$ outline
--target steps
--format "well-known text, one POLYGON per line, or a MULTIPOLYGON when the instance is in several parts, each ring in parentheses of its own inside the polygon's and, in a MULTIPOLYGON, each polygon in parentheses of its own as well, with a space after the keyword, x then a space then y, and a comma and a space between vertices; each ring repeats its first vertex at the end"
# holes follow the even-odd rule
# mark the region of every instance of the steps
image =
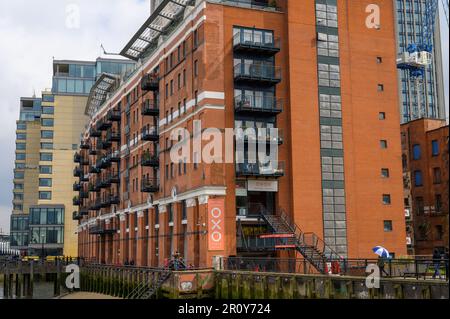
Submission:
POLYGON ((319 272, 323 274, 327 274, 327 262, 338 261, 342 258, 338 254, 318 236, 314 233, 305 233, 289 218, 285 212, 283 212, 279 215, 272 215, 267 212, 268 211, 262 210, 261 216, 272 229, 274 234, 293 234, 295 237, 287 239, 287 245, 295 246, 295 249, 319 272))
POLYGON ((171 276, 171 270, 165 270, 159 274, 158 279, 154 282, 144 282, 137 286, 125 299, 135 299, 148 300, 152 298, 162 286, 171 276))

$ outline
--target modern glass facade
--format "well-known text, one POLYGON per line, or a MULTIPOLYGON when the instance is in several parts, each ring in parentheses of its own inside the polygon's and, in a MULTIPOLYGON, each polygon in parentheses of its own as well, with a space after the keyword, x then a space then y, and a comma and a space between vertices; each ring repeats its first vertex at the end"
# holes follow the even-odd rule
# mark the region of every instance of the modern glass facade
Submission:
MULTIPOLYGON (((428 118, 445 119, 444 84, 442 70, 442 59, 439 28, 437 26, 434 42, 434 51, 433 62, 426 71, 424 79, 418 82, 411 78, 408 71, 399 71, 399 87, 401 99, 400 111, 402 123, 425 117, 428 118)), ((398 53, 406 52, 407 46, 410 44, 422 42, 422 27, 424 23, 425 15, 425 4, 426 0, 396 0, 397 38, 397 45, 398 53)), ((436 25, 439 26, 439 18, 436 25)))

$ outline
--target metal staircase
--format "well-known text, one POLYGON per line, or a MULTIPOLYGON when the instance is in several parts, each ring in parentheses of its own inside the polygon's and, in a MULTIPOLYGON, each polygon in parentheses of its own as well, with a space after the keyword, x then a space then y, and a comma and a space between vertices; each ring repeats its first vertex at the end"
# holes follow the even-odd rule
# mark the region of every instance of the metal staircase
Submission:
POLYGON ((293 235, 293 238, 286 238, 286 247, 293 246, 296 250, 300 252, 303 257, 318 271, 323 274, 327 273, 327 262, 339 261, 342 257, 337 253, 318 236, 314 233, 311 232, 307 233, 304 232, 289 218, 285 212, 283 212, 279 215, 275 215, 269 214, 266 210, 262 209, 261 212, 262 219, 273 229, 274 234, 283 235, 293 235))
POLYGON ((162 286, 171 276, 171 270, 165 270, 159 274, 158 279, 154 282, 149 282, 145 281, 140 284, 125 298, 127 299, 138 299, 147 300, 151 299, 162 286))

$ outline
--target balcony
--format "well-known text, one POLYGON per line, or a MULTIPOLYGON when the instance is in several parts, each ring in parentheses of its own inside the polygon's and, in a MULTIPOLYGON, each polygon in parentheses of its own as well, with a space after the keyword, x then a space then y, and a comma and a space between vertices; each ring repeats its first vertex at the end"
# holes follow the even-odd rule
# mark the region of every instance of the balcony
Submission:
POLYGON ((234 78, 236 82, 244 82, 248 84, 255 85, 269 85, 269 86, 277 84, 281 82, 281 68, 269 65, 260 64, 256 63, 240 63, 234 66, 234 78))
POLYGON ((275 238, 261 238, 258 236, 245 236, 247 237, 238 236, 236 239, 236 247, 238 251, 251 251, 255 252, 258 251, 275 251, 276 242, 275 238))
POLYGON ((89 196, 88 192, 80 191, 79 194, 80 194, 79 197, 81 199, 88 199, 89 197, 89 196))
POLYGON ((247 29, 245 30, 241 30, 234 36, 233 41, 234 51, 241 53, 251 53, 261 55, 272 56, 279 52, 281 47, 280 42, 281 44, 280 38, 264 37, 261 30, 251 30, 247 29))
POLYGON ((112 142, 105 139, 106 140, 99 140, 97 143, 97 149, 98 151, 102 150, 106 150, 110 148, 111 148, 112 144, 112 142))
POLYGON ((276 128, 277 134, 271 132, 270 128, 265 128, 264 127, 265 131, 260 128, 248 127, 236 127, 236 141, 243 141, 247 143, 258 143, 276 144, 281 145, 284 141, 284 134, 283 130, 276 128), (250 129, 250 131, 246 130, 250 129), (241 129, 242 131, 238 130, 241 129))
POLYGON ((80 167, 76 167, 73 172, 73 176, 76 177, 81 177, 83 175, 83 171, 80 167))
POLYGON ((109 203, 112 205, 119 205, 120 203, 120 197, 117 195, 110 195, 109 198, 109 203))
POLYGON ((101 137, 101 131, 100 131, 93 127, 91 127, 91 129, 89 131, 89 136, 92 137, 101 137))
POLYGON ((112 173, 114 174, 109 174, 108 176, 108 180, 110 184, 118 184, 120 183, 120 179, 119 174, 115 173, 117 174, 112 173))
POLYGON ((105 131, 111 127, 112 126, 111 122, 106 121, 102 120, 99 120, 96 124, 96 130, 99 131, 105 131))
POLYGON ((79 206, 81 205, 81 201, 79 197, 77 196, 75 197, 73 197, 73 206, 79 206))
POLYGON ((102 158, 98 159, 96 163, 96 167, 101 169, 105 169, 111 166, 111 162, 109 161, 107 156, 103 156, 102 158))
POLYGON ((74 211, 73 214, 73 220, 74 220, 78 221, 82 219, 83 217, 78 211, 74 211))
POLYGON ((120 157, 120 153, 119 151, 115 151, 110 153, 106 156, 108 157, 110 162, 115 163, 119 163, 121 158, 120 157))
POLYGON ((141 192, 146 193, 155 193, 159 191, 159 180, 155 178, 146 178, 142 180, 141 188, 141 192))
POLYGON ((270 177, 275 178, 284 176, 285 168, 284 162, 280 162, 273 164, 269 162, 268 164, 256 163, 246 163, 236 164, 236 176, 243 177, 270 177))
POLYGON ((74 183, 73 186, 73 191, 76 192, 80 191, 81 189, 81 183, 74 183))
POLYGON ((87 150, 91 148, 90 147, 89 143, 83 142, 81 142, 80 146, 80 150, 81 149, 87 150))
POLYGON ((109 229, 105 226, 107 225, 96 225, 89 227, 89 234, 94 235, 101 235, 114 234, 118 231, 116 229, 112 228, 109 229))
POLYGON ((89 172, 89 173, 94 174, 99 174, 101 173, 101 169, 96 166, 91 166, 89 172))
POLYGON ((141 161, 141 165, 145 167, 152 167, 156 168, 159 167, 159 157, 156 155, 152 154, 149 152, 145 152, 142 154, 141 161))
POLYGON ((156 101, 146 100, 141 106, 141 115, 146 116, 155 116, 153 117, 159 116, 159 109, 158 104, 156 101))
POLYGON ((95 200, 92 204, 91 203, 90 210, 95 211, 99 211, 101 208, 101 203, 100 199, 95 200))
POLYGON ((100 188, 98 187, 97 186, 95 183, 90 183, 88 187, 88 191, 90 192, 94 192, 96 193, 100 192, 100 188))
POLYGON ((93 155, 93 156, 97 155, 98 151, 97 153, 97 149, 96 144, 95 146, 94 144, 90 146, 89 155, 93 155))
POLYGON ((144 127, 142 130, 142 140, 147 141, 151 141, 155 142, 159 141, 159 136, 157 127, 144 127))
POLYGON ((262 96, 258 97, 251 95, 242 95, 235 97, 235 109, 236 113, 254 113, 271 115, 271 116, 279 114, 283 111, 283 107, 282 100, 274 97, 264 97, 262 96))
POLYGON ((111 142, 120 142, 121 138, 120 133, 115 131, 108 131, 106 137, 106 141, 111 142))
POLYGON ((141 81, 141 87, 142 91, 158 91, 159 89, 159 83, 160 81, 158 73, 154 72, 152 72, 152 73, 144 75, 141 81))
POLYGON ((84 182, 89 182, 89 175, 85 175, 83 174, 80 178, 80 182, 86 183, 84 182))
POLYGON ((89 166, 89 159, 87 159, 83 157, 81 157, 80 161, 80 165, 83 166, 89 166))
POLYGON ((117 110, 109 110, 106 117, 108 121, 113 122, 120 122, 121 120, 121 112, 117 110))
POLYGON ((111 187, 111 183, 108 177, 104 177, 101 181, 100 183, 100 187, 103 189, 105 189, 111 187))
POLYGON ((76 163, 80 163, 81 161, 81 154, 77 153, 74 154, 74 158, 73 162, 76 163))
POLYGON ((111 204, 108 197, 106 198, 101 200, 101 208, 106 208, 111 206, 111 204))

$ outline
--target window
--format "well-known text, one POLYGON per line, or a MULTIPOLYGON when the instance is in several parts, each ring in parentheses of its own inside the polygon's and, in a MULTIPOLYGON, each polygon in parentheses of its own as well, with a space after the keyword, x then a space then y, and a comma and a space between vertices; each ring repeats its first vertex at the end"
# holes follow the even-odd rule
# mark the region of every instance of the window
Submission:
POLYGON ((384 90, 384 85, 382 84, 378 84, 378 90, 379 92, 383 92, 384 90))
POLYGON ((442 240, 444 235, 443 226, 441 225, 436 225, 435 228, 436 236, 436 240, 442 240))
POLYGON ((40 175, 41 174, 52 174, 52 166, 45 165, 41 165, 39 168, 40 175))
POLYGON ((424 198, 422 197, 416 197, 415 201, 417 212, 420 215, 424 213, 424 198))
POLYGON ((52 153, 40 153, 40 161, 52 161, 53 155, 52 157, 52 153))
POLYGON ((51 192, 45 191, 40 191, 39 194, 39 199, 42 200, 51 200, 51 196, 52 196, 51 192))
POLYGON ((441 169, 439 167, 435 167, 434 169, 433 167, 433 183, 436 184, 440 184, 441 182, 441 169))
POLYGON ((26 150, 26 144, 24 143, 17 143, 16 146, 16 150, 26 150))
POLYGON ((17 130, 26 130, 27 126, 26 123, 18 123, 17 126, 17 130))
POLYGON ((169 166, 170 165, 166 164, 165 169, 165 175, 166 179, 169 179, 169 166))
POLYGON ((383 62, 383 58, 378 56, 377 59, 377 64, 381 64, 383 62))
POLYGON ((170 82, 170 95, 172 96, 174 93, 174 82, 172 79, 170 82))
POLYGON ((198 37, 198 30, 194 30, 193 40, 193 44, 194 48, 197 48, 199 42, 198 37))
POLYGON ((16 135, 16 139, 19 140, 26 140, 26 136, 28 136, 24 133, 17 133, 16 135))
POLYGON ((319 81, 319 86, 330 87, 340 87, 340 66, 338 65, 319 63, 318 67, 319 81))
POLYGON ((177 77, 177 82, 178 90, 181 89, 182 84, 181 81, 181 73, 179 73, 177 77))
POLYGON ((16 163, 15 165, 15 169, 25 169, 26 167, 25 163, 16 163))
POLYGON ((41 138, 46 139, 53 139, 54 135, 54 132, 53 131, 45 130, 43 131, 41 131, 41 138))
POLYGON ((443 202, 442 204, 442 198, 441 194, 436 194, 435 197, 435 209, 436 213, 441 213, 442 211, 443 202))
POLYGON ((418 170, 414 172, 414 176, 415 186, 418 187, 423 186, 423 183, 422 172, 418 170))
POLYGON ((16 153, 16 160, 20 161, 25 160, 26 160, 26 154, 24 153, 16 153))
POLYGON ((197 77, 198 75, 198 60, 195 60, 194 63, 194 77, 197 77))
POLYGON ((24 194, 19 193, 15 193, 14 196, 14 200, 23 200, 24 198, 24 194))
POLYGON ((386 115, 385 112, 380 112, 379 115, 379 120, 385 120, 386 119, 386 115))
POLYGON ((390 174, 389 169, 385 168, 382 168, 381 171, 381 176, 384 178, 389 178, 390 174))
POLYGON ((14 172, 14 179, 24 179, 24 174, 26 174, 22 171, 17 171, 19 172, 14 172))
POLYGON ((437 140, 433 140, 432 143, 432 156, 438 156, 439 154, 439 144, 437 140))
POLYGON ((20 183, 14 183, 14 189, 17 190, 23 190, 24 185, 20 183))
POLYGON ((41 149, 48 150, 49 150, 53 149, 53 143, 41 143, 41 149))
POLYGON ((382 149, 386 149, 388 148, 388 144, 387 140, 380 140, 380 146, 382 149))
POLYGON ((39 181, 39 186, 42 187, 51 187, 52 185, 52 179, 48 178, 40 178, 39 181))
POLYGON ((384 232, 392 232, 393 230, 393 224, 391 220, 385 220, 384 223, 384 232))
POLYGON ((389 194, 383 194, 382 196, 382 200, 384 205, 390 205, 391 203, 391 195, 389 194))
POLYGON ((41 125, 44 127, 53 127, 54 125, 54 121, 53 119, 43 118, 41 120, 41 125))
POLYGON ((415 144, 414 146, 413 144, 413 160, 419 160, 421 157, 421 148, 419 144, 415 144))
POLYGON ((43 106, 42 109, 42 113, 45 114, 54 114, 54 107, 52 106, 43 106))

